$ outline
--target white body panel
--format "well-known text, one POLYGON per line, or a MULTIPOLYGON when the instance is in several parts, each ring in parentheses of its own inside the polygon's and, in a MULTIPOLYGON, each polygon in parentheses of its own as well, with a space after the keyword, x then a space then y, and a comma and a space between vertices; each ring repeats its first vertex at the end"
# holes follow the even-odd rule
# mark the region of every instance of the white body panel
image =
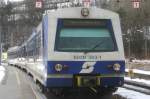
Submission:
POLYGON ((115 13, 107 10, 96 8, 89 8, 90 12, 89 16, 87 17, 83 17, 81 14, 81 8, 70 8, 68 9, 60 9, 56 12, 52 12, 48 14, 48 48, 48 60, 55 61, 60 61, 58 60, 64 61, 68 61, 66 60, 73 61, 79 61, 75 59, 74 60, 74 56, 92 56, 101 57, 101 58, 96 60, 90 59, 85 59, 81 61, 89 61, 112 60, 124 60, 124 52, 122 40, 121 28, 120 27, 120 22, 118 14, 115 13), (70 53, 66 52, 58 52, 54 51, 55 38, 57 29, 57 22, 58 18, 65 18, 86 19, 111 19, 115 36, 118 48, 118 51, 112 52, 90 52, 86 54, 85 54, 81 52, 70 53))

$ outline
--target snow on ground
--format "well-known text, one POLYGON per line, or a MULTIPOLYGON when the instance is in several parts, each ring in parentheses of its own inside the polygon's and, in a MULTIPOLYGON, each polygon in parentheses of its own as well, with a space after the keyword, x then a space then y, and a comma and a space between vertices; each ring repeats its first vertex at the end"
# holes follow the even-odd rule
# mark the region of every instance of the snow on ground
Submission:
POLYGON ((136 60, 132 60, 132 62, 139 63, 140 63, 147 64, 145 63, 150 64, 150 60, 138 60, 134 59, 136 60))
POLYGON ((125 77, 125 80, 130 81, 132 81, 142 83, 150 86, 150 80, 148 80, 137 78, 132 79, 129 77, 125 77))
MULTIPOLYGON (((150 75, 150 71, 146 71, 137 69, 132 69, 133 71, 133 73, 141 74, 150 75)), ((130 70, 128 69, 124 70, 127 72, 130 70)))
POLYGON ((122 96, 123 97, 127 98, 128 99, 150 99, 150 95, 148 95, 137 92, 130 90, 128 90, 124 88, 119 88, 117 92, 113 93, 116 94, 118 94, 122 96))
MULTIPOLYGON (((132 81, 142 83, 150 86, 150 80, 143 79, 137 78, 132 78, 132 79, 129 77, 125 77, 125 80, 130 81, 132 81)), ((150 71, 139 70, 137 69, 133 69, 133 73, 140 74, 142 74, 150 76, 150 71)), ((126 72, 130 71, 128 70, 130 69, 126 69, 126 72)))
MULTIPOLYGON (((130 90, 125 89, 123 88, 119 88, 117 92, 114 94, 118 94, 128 99, 150 99, 150 95, 146 95, 141 93, 130 90)), ((134 78, 132 79, 129 77, 125 77, 125 80, 130 81, 141 83, 145 84, 150 86, 150 80, 142 79, 138 78, 134 78)), ((139 70, 137 69, 133 69, 133 73, 143 74, 146 75, 150 75, 150 71, 139 70)), ((130 69, 126 69, 126 72, 130 71, 128 70, 130 69)))
POLYGON ((0 84, 3 79, 5 75, 5 68, 2 66, 0 66, 0 84))

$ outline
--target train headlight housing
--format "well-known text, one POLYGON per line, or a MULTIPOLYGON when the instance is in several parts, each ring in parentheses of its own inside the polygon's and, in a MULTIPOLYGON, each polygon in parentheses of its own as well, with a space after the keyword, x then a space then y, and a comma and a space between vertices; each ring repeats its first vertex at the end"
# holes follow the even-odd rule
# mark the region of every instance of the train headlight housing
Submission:
POLYGON ((116 71, 120 71, 121 67, 121 65, 117 63, 113 65, 113 69, 116 71))
POLYGON ((60 64, 56 64, 55 66, 55 70, 58 72, 62 71, 63 67, 64 66, 60 64))
POLYGON ((89 15, 89 13, 90 13, 88 8, 82 8, 81 11, 81 15, 85 17, 89 15))

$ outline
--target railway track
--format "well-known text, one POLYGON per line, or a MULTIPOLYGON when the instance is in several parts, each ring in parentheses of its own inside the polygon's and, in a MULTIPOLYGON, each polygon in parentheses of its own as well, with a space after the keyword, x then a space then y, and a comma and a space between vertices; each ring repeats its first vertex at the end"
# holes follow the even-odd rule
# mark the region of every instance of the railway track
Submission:
MULTIPOLYGON (((125 80, 125 84, 124 84, 123 88, 130 90, 131 90, 142 93, 148 95, 150 95, 150 85, 143 84, 139 82, 129 81, 130 80, 125 80)), ((70 97, 73 98, 81 97, 81 99, 84 97, 88 98, 90 97, 99 98, 94 96, 95 95, 90 95, 92 94, 91 92, 89 96, 87 96, 87 92, 85 96, 83 95, 79 95, 81 94, 77 95, 75 93, 75 96, 73 97, 69 95, 69 97, 58 97, 53 94, 54 93, 48 92, 50 93, 41 94, 41 93, 37 91, 36 87, 33 83, 34 86, 33 89, 37 95, 38 98, 36 99, 46 99, 51 98, 56 99, 60 98, 58 99, 64 99, 65 98, 69 99, 70 97)), ((142 74, 142 77, 145 78, 145 77, 148 78, 146 77, 150 75, 148 75, 142 74)), ((140 74, 137 75, 140 76, 140 74)), ((122 99, 124 97, 120 98, 122 99)), ((135 76, 136 78, 136 73, 135 76)), ((109 96, 112 97, 114 96, 109 96)))
POLYGON ((143 83, 136 82, 125 80, 125 83, 123 87, 124 88, 131 90, 133 90, 137 92, 143 93, 149 95, 150 95, 150 86, 143 83))

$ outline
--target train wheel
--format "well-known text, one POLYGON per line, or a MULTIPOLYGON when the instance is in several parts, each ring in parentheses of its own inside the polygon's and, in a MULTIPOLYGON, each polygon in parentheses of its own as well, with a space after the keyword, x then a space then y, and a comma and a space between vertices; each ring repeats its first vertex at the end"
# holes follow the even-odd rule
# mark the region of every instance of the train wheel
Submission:
POLYGON ((113 88, 111 88, 112 93, 113 92, 115 92, 119 89, 115 87, 113 88))
POLYGON ((105 95, 111 94, 117 91, 118 88, 114 87, 109 87, 111 88, 102 88, 98 89, 98 95, 102 96, 105 95))
POLYGON ((56 88, 51 90, 53 91, 52 92, 57 96, 62 96, 63 92, 63 89, 61 88, 56 88))
POLYGON ((40 83, 37 83, 38 89, 41 93, 45 93, 46 91, 46 90, 45 86, 40 83))
POLYGON ((54 95, 64 97, 68 95, 70 91, 68 88, 53 88, 55 89, 51 89, 51 91, 54 95))

